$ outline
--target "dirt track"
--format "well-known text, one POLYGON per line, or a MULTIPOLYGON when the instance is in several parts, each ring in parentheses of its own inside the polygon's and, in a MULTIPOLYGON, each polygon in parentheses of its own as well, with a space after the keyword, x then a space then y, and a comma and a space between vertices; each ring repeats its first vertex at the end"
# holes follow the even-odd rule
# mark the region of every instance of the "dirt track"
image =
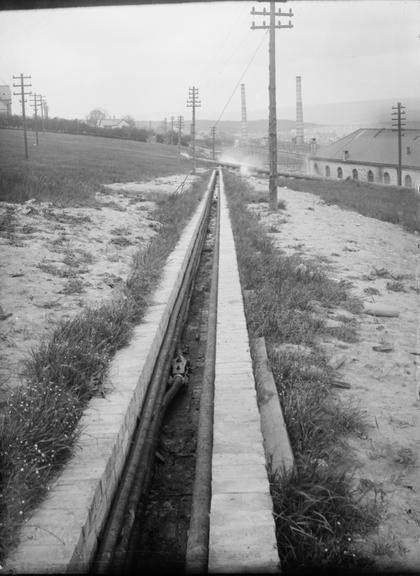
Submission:
MULTIPOLYGON (((371 534, 368 541, 355 540, 354 544, 374 559, 380 569, 420 570, 420 474, 418 452, 420 441, 420 401, 418 385, 420 373, 419 304, 420 285, 418 278, 420 252, 418 235, 407 232, 399 226, 383 222, 326 204, 316 195, 280 188, 278 197, 286 202, 286 210, 268 215, 267 204, 260 204, 257 208, 270 231, 274 226, 280 231, 271 233, 276 245, 287 253, 300 252, 303 257, 310 257, 329 267, 331 276, 352 282, 352 292, 361 298, 364 303, 376 302, 397 307, 400 316, 394 318, 376 317, 365 314, 356 317, 359 325, 360 341, 351 344, 332 339, 324 344, 329 354, 344 354, 344 363, 340 370, 341 378, 351 385, 351 389, 338 391, 343 399, 351 399, 359 403, 366 415, 368 429, 366 437, 351 439, 356 467, 355 484, 365 488, 369 498, 377 497, 381 512, 381 522, 378 530, 371 534), (389 351, 374 351, 373 346, 389 351)), ((257 189, 266 191, 267 183, 253 178, 250 183, 257 189)), ((331 311, 331 319, 338 312, 331 311)))

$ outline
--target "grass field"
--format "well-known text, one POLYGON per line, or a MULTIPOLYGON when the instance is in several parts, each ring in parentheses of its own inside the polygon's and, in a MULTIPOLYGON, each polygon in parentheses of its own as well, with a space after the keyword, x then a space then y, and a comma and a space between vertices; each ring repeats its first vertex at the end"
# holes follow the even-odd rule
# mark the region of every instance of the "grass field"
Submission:
POLYGON ((63 205, 91 205, 94 201, 94 195, 104 183, 146 180, 156 177, 177 173, 185 173, 192 169, 192 162, 183 158, 178 160, 177 147, 163 144, 147 143, 90 136, 50 133, 39 133, 39 146, 35 146, 35 136, 33 132, 28 133, 29 160, 25 160, 23 132, 19 130, 1 129, 0 134, 0 201, 22 202, 32 198, 49 201, 63 205))
MULTIPOLYGON (((279 178, 279 184, 293 190, 308 192, 318 195, 328 204, 336 204, 342 207, 356 211, 363 215, 372 217, 380 220, 399 224, 412 231, 420 231, 420 197, 411 189, 392 186, 381 186, 364 182, 350 181, 311 180, 287 178, 279 178)), ((281 190, 278 195, 281 199, 281 190)))

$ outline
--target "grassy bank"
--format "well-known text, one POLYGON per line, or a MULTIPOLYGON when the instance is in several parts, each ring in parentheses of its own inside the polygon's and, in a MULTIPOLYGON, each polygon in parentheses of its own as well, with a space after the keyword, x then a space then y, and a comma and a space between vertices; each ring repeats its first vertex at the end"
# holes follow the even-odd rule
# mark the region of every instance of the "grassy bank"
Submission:
MULTIPOLYGON (((225 180, 238 257, 242 286, 243 290, 252 290, 246 304, 250 337, 265 336, 269 356, 296 460, 294 474, 272 477, 272 493, 274 502, 278 545, 283 572, 288 573, 317 569, 358 569, 368 564, 366 559, 359 557, 352 543, 354 536, 361 534, 375 522, 375 514, 360 503, 364 493, 356 491, 351 482, 351 471, 347 464, 346 435, 363 433, 363 416, 356 406, 342 403, 333 391, 335 374, 319 344, 331 331, 325 321, 325 309, 339 307, 356 312, 360 309, 360 303, 349 295, 345 283, 332 281, 316 261, 303 263, 299 256, 286 256, 273 246, 257 216, 246 207, 247 201, 255 200, 255 194, 244 181, 227 172, 225 180)), ((336 336, 348 340, 349 334, 343 319, 343 330, 336 331, 336 336)), ((351 338, 355 337, 355 328, 351 327, 351 338)))
POLYGON ((39 136, 39 146, 34 146, 34 135, 29 132, 29 160, 24 159, 23 136, 22 131, 2 129, 0 133, 0 201, 23 202, 31 198, 35 198, 40 201, 50 201, 63 206, 78 206, 93 205, 94 196, 104 183, 148 180, 155 177, 178 173, 187 173, 191 168, 191 162, 183 158, 178 160, 177 147, 163 144, 147 143, 79 135, 44 133, 39 136))
POLYGON ((381 186, 364 182, 353 181, 309 180, 283 177, 279 179, 279 186, 286 186, 293 190, 308 192, 318 195, 328 204, 335 204, 341 207, 353 210, 363 215, 375 218, 383 221, 400 224, 411 231, 420 231, 420 197, 411 189, 392 186, 381 186))
POLYGON ((79 432, 78 425, 80 417, 90 398, 103 392, 103 380, 109 363, 116 351, 128 342, 132 328, 140 321, 146 310, 151 293, 158 281, 167 258, 200 200, 206 185, 206 178, 182 194, 174 194, 160 197, 153 218, 161 224, 159 232, 147 246, 134 257, 131 272, 123 289, 111 300, 95 308, 88 308, 79 315, 58 325, 51 337, 34 350, 26 366, 26 381, 21 387, 11 392, 0 416, 0 559, 4 557, 15 543, 18 528, 28 517, 31 511, 47 493, 49 484, 71 455, 73 446, 79 432))

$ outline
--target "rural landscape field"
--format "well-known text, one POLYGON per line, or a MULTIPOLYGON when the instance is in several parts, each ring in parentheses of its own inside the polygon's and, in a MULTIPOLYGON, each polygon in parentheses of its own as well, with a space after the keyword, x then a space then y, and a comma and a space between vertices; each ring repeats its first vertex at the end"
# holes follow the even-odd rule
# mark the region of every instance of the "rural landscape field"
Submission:
POLYGON ((189 162, 179 159, 173 147, 90 137, 43 133, 39 147, 34 148, 29 163, 22 156, 22 131, 0 130, 1 163, 0 172, 1 198, 0 219, 1 265, 1 427, 2 463, 1 556, 9 548, 15 537, 15 530, 47 489, 48 483, 69 454, 82 408, 91 396, 100 390, 103 375, 114 352, 128 340, 132 323, 139 320, 145 308, 147 295, 156 283, 160 270, 200 192, 191 188, 198 177, 189 175, 189 162), (139 295, 128 297, 126 283, 140 274, 134 289, 139 295), (59 383, 67 390, 60 402, 59 383), (158 247, 150 240, 158 234, 158 247))
POLYGON ((127 4, 105 0, 7 0, 0 5, 0 573, 191 574, 280 573, 286 576, 384 574, 420 574, 420 195, 419 2, 384 0, 173 1, 147 0, 127 4))
MULTIPOLYGON (((417 546, 419 532, 416 454, 419 392, 416 386, 419 287, 416 266, 419 225, 419 201, 414 192, 361 184, 282 177, 277 212, 268 209, 267 180, 263 177, 226 175, 244 290, 252 289, 258 297, 249 304, 251 334, 265 337, 294 451, 301 471, 284 485, 272 479, 278 527, 278 544, 287 571, 302 564, 356 567, 415 567, 419 561, 417 546), (398 310, 397 318, 381 319, 363 314, 363 307, 374 302, 398 310), (351 466, 352 484, 343 479, 351 466), (361 506, 354 508, 354 496, 361 506)), ((22 132, 17 130, 0 130, 0 140, 1 346, 1 440, 3 465, 0 552, 3 559, 16 543, 19 528, 48 492, 50 484, 69 457, 79 432, 76 424, 92 396, 103 393, 102 380, 114 353, 129 341, 131 328, 140 321, 164 264, 205 188, 208 170, 200 166, 193 175, 191 161, 179 156, 172 145, 43 132, 27 163, 22 157, 22 132)))

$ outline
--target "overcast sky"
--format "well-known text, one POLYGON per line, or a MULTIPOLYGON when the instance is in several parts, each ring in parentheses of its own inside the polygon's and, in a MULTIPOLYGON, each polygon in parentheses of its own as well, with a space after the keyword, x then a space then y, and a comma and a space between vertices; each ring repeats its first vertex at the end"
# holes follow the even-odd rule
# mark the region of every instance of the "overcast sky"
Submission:
MULTIPOLYGON (((32 90, 47 97, 51 116, 84 118, 94 107, 102 107, 112 116, 130 115, 139 120, 157 120, 182 114, 188 119, 192 111, 185 106, 189 87, 198 86, 202 107, 197 112, 197 118, 216 120, 225 108, 222 119, 240 119, 240 81, 245 83, 249 120, 267 116, 268 98, 268 36, 264 30, 250 30, 252 20, 259 24, 263 18, 249 15, 253 6, 260 10, 269 3, 236 1, 192 4, 152 5, 79 8, 0 12, 0 84, 11 84, 13 75, 32 75, 32 90)), ((277 88, 277 106, 294 106, 296 76, 301 75, 304 105, 322 103, 391 98, 397 100, 420 97, 420 0, 291 1, 277 6, 294 12, 293 29, 281 29, 276 32, 277 88)), ((18 97, 13 98, 13 111, 19 113, 18 97)))

